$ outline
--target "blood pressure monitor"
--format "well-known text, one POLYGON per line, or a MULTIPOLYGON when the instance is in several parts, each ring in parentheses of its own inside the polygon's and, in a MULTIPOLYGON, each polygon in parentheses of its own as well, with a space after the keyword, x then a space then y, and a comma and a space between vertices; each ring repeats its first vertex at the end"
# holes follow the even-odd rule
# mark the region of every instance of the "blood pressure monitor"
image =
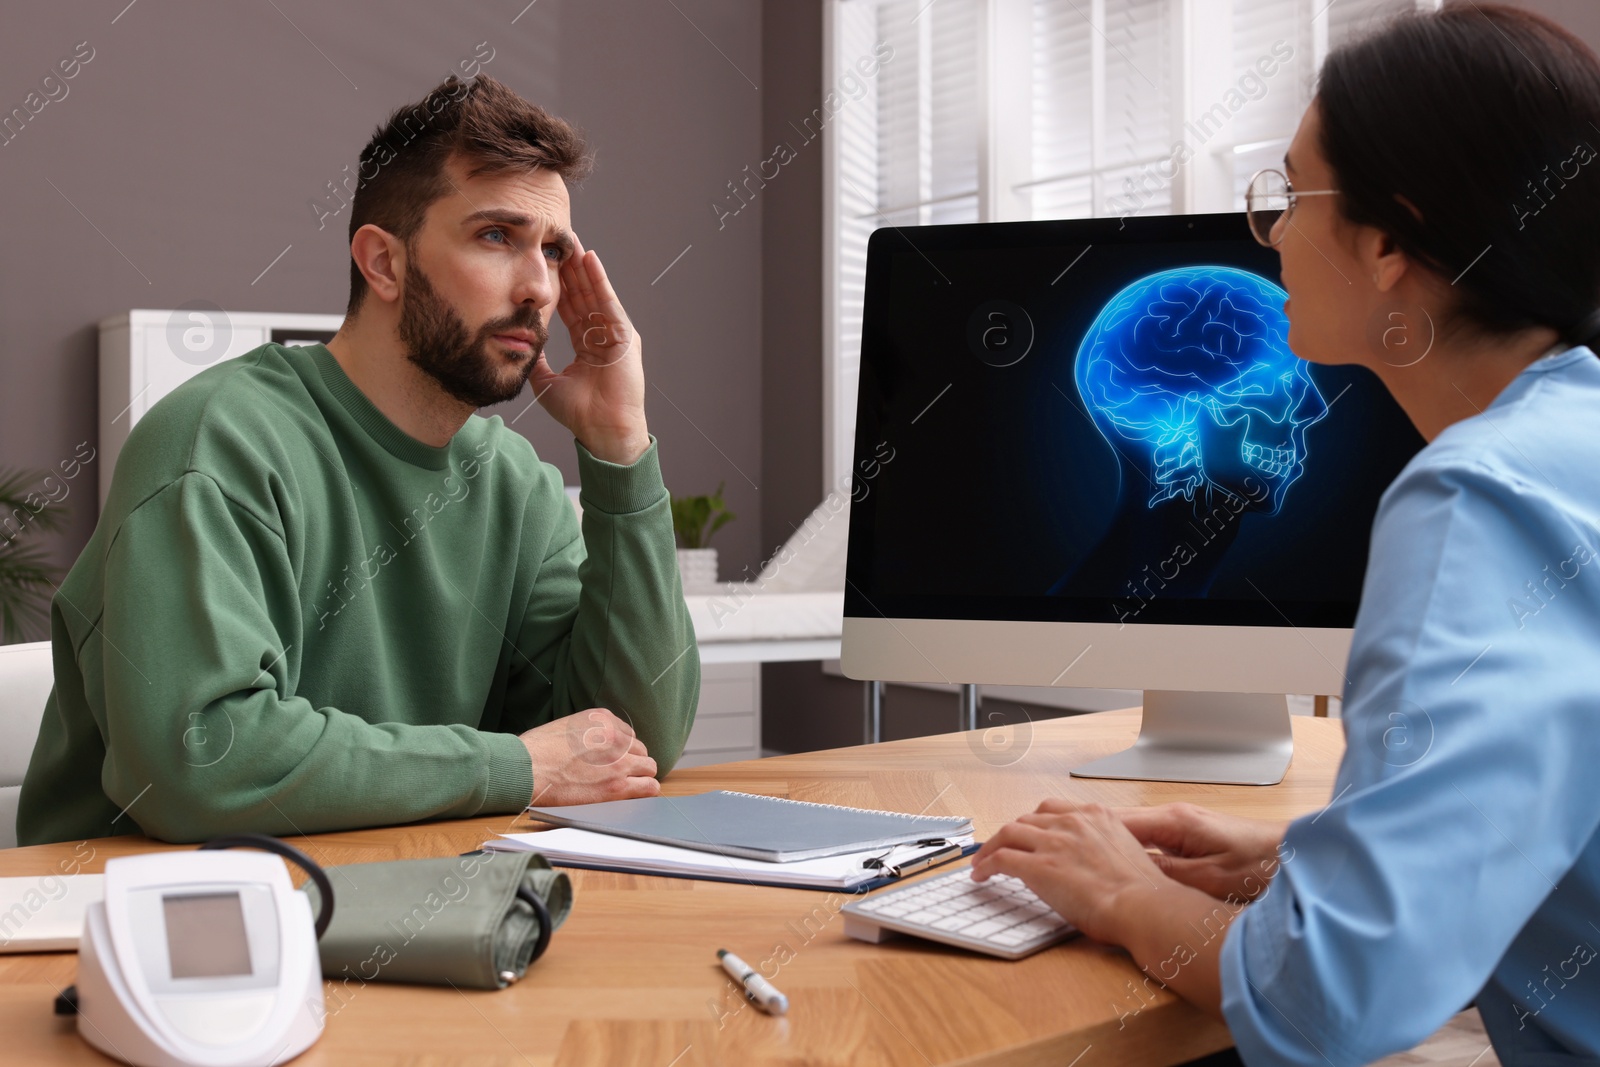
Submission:
POLYGON ((317 940, 331 918, 331 889, 322 870, 295 850, 271 838, 245 835, 209 844, 206 849, 246 843, 303 861, 322 891, 323 915, 314 921, 308 896, 295 890, 279 857, 258 852, 220 851, 168 852, 111 859, 105 864, 104 901, 89 905, 80 944, 76 1002, 81 1037, 109 1056, 140 1067, 252 1067, 281 1064, 308 1048, 322 1035, 325 1013, 317 940))

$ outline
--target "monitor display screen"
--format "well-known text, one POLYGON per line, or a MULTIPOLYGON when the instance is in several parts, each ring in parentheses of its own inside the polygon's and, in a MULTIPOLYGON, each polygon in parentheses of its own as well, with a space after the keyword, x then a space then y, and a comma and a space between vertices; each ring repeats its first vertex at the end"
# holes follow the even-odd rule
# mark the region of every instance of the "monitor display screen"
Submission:
POLYGON ((880 229, 869 245, 853 476, 846 614, 855 617, 1332 627, 1353 625, 1378 498, 1423 442, 1376 376, 1362 367, 1306 364, 1291 353, 1276 252, 1254 243, 1241 214, 880 229))

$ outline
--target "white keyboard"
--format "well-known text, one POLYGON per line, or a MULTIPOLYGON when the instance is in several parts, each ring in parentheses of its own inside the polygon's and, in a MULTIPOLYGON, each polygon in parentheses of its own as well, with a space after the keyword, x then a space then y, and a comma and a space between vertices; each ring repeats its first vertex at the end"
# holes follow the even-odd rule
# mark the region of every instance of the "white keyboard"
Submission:
POLYGON ((998 874, 982 884, 973 881, 968 867, 901 887, 887 888, 843 907, 846 935, 875 944, 896 933, 912 935, 1011 960, 1019 959, 1078 934, 1078 930, 1056 913, 1018 879, 998 874))

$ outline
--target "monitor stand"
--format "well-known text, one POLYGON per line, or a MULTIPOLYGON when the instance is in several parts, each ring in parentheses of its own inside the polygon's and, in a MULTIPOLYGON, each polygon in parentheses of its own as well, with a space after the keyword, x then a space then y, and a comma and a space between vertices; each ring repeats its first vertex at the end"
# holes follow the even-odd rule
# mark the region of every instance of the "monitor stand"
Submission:
POLYGON ((1272 785, 1283 780, 1294 748, 1286 697, 1279 694, 1190 692, 1145 690, 1141 732, 1133 747, 1072 769, 1071 774, 1080 777, 1221 784, 1272 785))

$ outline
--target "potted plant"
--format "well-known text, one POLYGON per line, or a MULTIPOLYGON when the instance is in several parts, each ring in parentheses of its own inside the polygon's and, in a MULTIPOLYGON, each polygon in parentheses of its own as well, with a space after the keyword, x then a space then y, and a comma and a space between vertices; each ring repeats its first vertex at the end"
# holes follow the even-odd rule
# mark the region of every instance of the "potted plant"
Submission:
POLYGON ((64 514, 48 505, 35 506, 40 497, 29 489, 44 477, 40 471, 0 470, 0 644, 48 637, 49 606, 59 578, 58 569, 49 565, 46 552, 39 544, 26 542, 22 536, 29 526, 52 532, 61 530, 64 514))
POLYGON ((706 545, 713 534, 737 516, 728 510, 722 496, 726 482, 721 482, 714 494, 688 497, 671 497, 670 504, 674 529, 679 545, 677 555, 681 578, 686 591, 704 591, 714 589, 718 579, 717 550, 706 545))

